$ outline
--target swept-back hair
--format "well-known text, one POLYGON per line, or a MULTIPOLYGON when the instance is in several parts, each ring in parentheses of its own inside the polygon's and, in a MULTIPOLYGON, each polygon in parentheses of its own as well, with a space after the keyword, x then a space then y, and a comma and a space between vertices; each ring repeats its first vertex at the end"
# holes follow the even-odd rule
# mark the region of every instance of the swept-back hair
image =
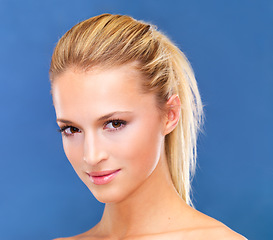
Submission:
POLYGON ((196 145, 198 132, 201 126, 202 114, 202 104, 194 74, 190 65, 184 54, 163 34, 157 30, 155 26, 134 19, 128 16, 120 15, 103 14, 86 20, 77 24, 71 29, 59 40, 53 53, 50 70, 50 76, 51 82, 54 82, 54 77, 71 67, 85 71, 97 66, 108 68, 132 62, 137 62, 137 67, 144 77, 143 90, 155 93, 157 100, 158 106, 162 107, 173 94, 177 94, 181 101, 181 115, 177 127, 165 137, 165 148, 169 169, 173 183, 178 193, 188 204, 192 204, 190 192, 191 188, 191 181, 196 163, 196 145))

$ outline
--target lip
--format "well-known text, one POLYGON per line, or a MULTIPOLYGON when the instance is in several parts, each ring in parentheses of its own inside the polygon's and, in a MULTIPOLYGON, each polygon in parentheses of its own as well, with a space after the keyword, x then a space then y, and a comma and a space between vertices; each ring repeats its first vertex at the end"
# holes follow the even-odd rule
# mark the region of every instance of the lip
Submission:
POLYGON ((97 185, 102 185, 106 184, 110 182, 114 179, 121 169, 116 169, 118 170, 109 170, 96 172, 92 172, 88 173, 89 177, 91 181, 92 182, 97 185))

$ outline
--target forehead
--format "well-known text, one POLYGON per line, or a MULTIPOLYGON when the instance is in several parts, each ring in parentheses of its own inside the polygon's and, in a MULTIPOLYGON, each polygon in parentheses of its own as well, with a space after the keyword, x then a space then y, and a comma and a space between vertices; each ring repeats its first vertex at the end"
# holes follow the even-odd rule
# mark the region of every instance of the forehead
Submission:
POLYGON ((53 100, 57 115, 58 114, 63 114, 71 111, 73 108, 82 113, 87 111, 87 109, 92 111, 97 114, 103 114, 110 111, 131 110, 127 108, 133 108, 141 107, 148 102, 155 104, 154 96, 150 93, 145 93, 141 90, 144 79, 143 75, 131 64, 127 64, 118 67, 114 67, 109 69, 95 68, 87 72, 79 71, 76 69, 70 68, 55 78, 52 87, 53 100))

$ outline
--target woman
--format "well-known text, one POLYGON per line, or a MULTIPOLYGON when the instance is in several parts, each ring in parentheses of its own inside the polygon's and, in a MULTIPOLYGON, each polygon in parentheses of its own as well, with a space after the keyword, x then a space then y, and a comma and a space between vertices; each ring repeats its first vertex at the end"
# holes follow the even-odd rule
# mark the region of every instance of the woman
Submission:
POLYGON ((196 159, 196 140, 201 121, 202 105, 194 75, 186 58, 170 40, 150 25, 133 19, 128 16, 105 14, 78 23, 60 39, 53 53, 50 71, 53 99, 58 124, 62 133, 65 153, 78 175, 97 199, 106 204, 101 221, 89 231, 67 239, 216 239, 245 239, 221 223, 195 210, 190 199, 190 182, 196 159))

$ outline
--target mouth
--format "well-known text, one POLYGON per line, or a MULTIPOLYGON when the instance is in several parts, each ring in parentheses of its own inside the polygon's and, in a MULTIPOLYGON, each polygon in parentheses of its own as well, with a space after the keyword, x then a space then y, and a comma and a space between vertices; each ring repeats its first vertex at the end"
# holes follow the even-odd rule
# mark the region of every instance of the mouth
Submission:
POLYGON ((97 185, 102 185, 106 184, 110 182, 114 179, 121 169, 117 169, 119 170, 109 170, 105 171, 93 172, 88 173, 90 179, 92 183, 96 184, 97 185))

